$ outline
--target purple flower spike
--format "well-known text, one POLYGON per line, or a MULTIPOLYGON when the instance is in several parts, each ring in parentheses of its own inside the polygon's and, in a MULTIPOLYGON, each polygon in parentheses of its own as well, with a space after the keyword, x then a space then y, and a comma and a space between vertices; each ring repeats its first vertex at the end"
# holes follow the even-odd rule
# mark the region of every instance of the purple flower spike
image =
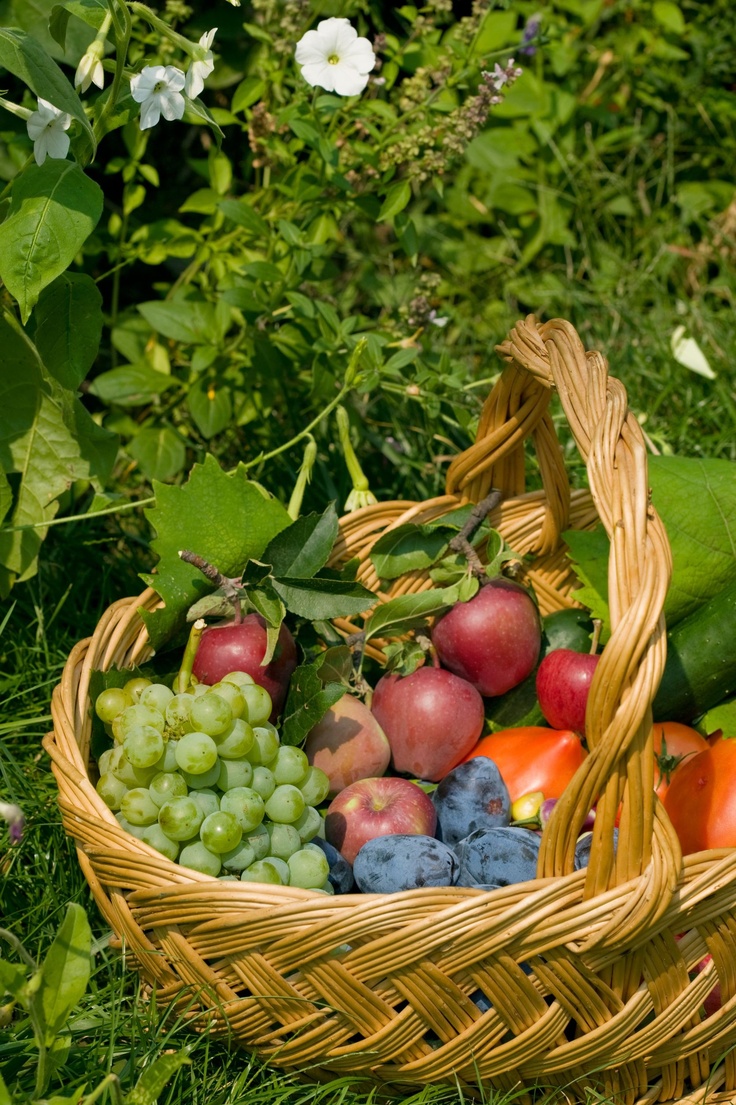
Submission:
POLYGON ((0 802, 0 817, 8 823, 11 843, 16 844, 20 842, 23 836, 24 822, 24 817, 21 808, 15 804, 0 802))

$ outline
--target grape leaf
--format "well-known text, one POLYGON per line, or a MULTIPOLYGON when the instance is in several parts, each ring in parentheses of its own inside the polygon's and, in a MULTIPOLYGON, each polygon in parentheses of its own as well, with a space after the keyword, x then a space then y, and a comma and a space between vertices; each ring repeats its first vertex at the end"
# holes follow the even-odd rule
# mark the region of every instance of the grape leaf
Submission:
POLYGON ((320 677, 320 671, 328 653, 324 653, 313 662, 301 664, 292 675, 280 729, 281 743, 285 745, 301 745, 308 733, 324 716, 328 709, 343 697, 348 687, 342 682, 323 681, 320 677))
POLYGON ((154 483, 156 505, 145 513, 157 536, 151 546, 159 557, 156 574, 141 577, 165 600, 164 608, 144 616, 153 647, 159 648, 184 625, 188 608, 211 589, 207 581, 196 568, 180 559, 177 552, 182 549, 194 550, 229 577, 240 575, 249 559, 258 559, 272 538, 292 522, 283 506, 247 477, 245 469, 241 464, 233 473, 225 473, 212 455, 207 454, 203 464, 195 464, 186 483, 179 487, 154 483))

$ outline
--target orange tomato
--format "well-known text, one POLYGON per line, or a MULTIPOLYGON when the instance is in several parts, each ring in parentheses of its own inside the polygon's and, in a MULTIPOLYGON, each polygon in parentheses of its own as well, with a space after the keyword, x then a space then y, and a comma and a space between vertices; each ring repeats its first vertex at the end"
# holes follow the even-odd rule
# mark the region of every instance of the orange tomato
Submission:
POLYGON ((509 791, 511 802, 531 792, 541 791, 546 799, 560 797, 587 754, 577 734, 571 730, 557 730, 545 727, 527 726, 502 730, 481 738, 466 760, 479 756, 486 756, 494 760, 509 791))
POLYGON ((708 741, 692 727, 676 722, 655 722, 653 727, 655 764, 655 792, 662 801, 668 790, 674 773, 680 769, 681 765, 709 747, 708 741))

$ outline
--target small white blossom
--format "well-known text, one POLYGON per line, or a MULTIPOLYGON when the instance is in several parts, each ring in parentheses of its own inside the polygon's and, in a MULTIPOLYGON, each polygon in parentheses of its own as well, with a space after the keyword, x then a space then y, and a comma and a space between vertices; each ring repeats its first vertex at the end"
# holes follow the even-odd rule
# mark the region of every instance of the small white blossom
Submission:
POLYGON ((186 74, 185 93, 189 98, 194 99, 202 92, 206 78, 213 72, 215 66, 211 47, 217 28, 214 28, 201 36, 191 64, 186 74))
POLYGON ((66 132, 71 124, 71 115, 63 112, 44 99, 38 98, 38 109, 32 113, 27 121, 27 133, 34 143, 34 157, 39 166, 43 164, 47 156, 57 159, 66 158, 70 145, 70 139, 66 132))
POLYGON ((331 17, 319 23, 316 30, 308 30, 296 46, 295 58, 307 83, 344 96, 354 96, 362 92, 368 83, 368 75, 375 65, 376 58, 368 38, 360 37, 346 18, 331 17))
POLYGON ((141 104, 140 125, 141 130, 149 129, 159 122, 161 115, 168 121, 182 119, 185 108, 185 101, 182 93, 185 83, 185 73, 176 67, 158 65, 144 67, 141 73, 131 78, 131 94, 134 100, 141 104))
POLYGON ((104 85, 104 70, 102 64, 102 57, 104 50, 103 43, 93 42, 81 59, 76 70, 74 84, 84 94, 92 83, 101 90, 104 85))

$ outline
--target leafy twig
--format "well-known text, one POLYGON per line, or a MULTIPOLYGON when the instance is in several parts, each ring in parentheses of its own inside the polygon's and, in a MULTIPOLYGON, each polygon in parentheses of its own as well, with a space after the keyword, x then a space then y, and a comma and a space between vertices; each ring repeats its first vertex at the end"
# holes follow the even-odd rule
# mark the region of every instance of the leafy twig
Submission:
POLYGON ((482 523, 490 512, 496 507, 503 497, 501 491, 493 488, 473 509, 462 529, 449 543, 448 551, 462 554, 466 557, 472 574, 482 580, 485 576, 485 569, 471 542, 473 537, 482 523))

